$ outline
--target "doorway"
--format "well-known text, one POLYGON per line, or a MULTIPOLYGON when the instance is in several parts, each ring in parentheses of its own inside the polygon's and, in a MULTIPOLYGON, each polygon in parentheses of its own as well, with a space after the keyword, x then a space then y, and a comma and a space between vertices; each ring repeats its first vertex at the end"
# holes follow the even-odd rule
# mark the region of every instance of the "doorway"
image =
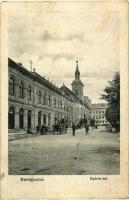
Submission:
POLYGON ((22 129, 24 128, 24 110, 21 108, 19 111, 19 128, 22 129))
POLYGON ((41 112, 42 111, 38 112, 38 126, 41 127, 41 112))
POLYGON ((47 125, 46 124, 46 115, 43 115, 43 124, 47 125))
POLYGON ((14 129, 15 127, 15 111, 13 107, 10 107, 8 115, 8 128, 10 129, 14 129))
POLYGON ((31 110, 28 110, 28 129, 31 129, 31 110))

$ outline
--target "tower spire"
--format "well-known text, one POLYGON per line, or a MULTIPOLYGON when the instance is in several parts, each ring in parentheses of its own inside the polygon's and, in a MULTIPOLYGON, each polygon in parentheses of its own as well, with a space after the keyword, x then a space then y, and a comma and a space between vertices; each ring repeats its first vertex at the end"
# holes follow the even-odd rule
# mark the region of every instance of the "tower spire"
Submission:
POLYGON ((83 88, 84 86, 81 80, 80 79, 80 73, 78 65, 78 61, 76 61, 76 67, 75 74, 75 78, 72 82, 72 90, 75 94, 76 95, 82 100, 83 96, 83 88))
POLYGON ((78 61, 76 61, 76 66, 75 77, 76 79, 80 79, 80 72, 78 66, 78 61))

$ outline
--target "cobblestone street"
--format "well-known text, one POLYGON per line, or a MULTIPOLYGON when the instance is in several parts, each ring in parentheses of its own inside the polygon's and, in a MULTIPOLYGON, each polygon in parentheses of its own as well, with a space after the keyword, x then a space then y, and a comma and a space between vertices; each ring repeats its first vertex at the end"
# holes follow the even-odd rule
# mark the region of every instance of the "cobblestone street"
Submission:
POLYGON ((112 175, 119 174, 120 167, 119 162, 120 151, 119 150, 119 134, 108 133, 98 130, 90 131, 88 136, 85 135, 85 129, 76 130, 76 135, 74 138, 72 135, 72 131, 69 129, 67 134, 59 135, 46 135, 44 136, 40 135, 36 137, 23 138, 18 140, 9 141, 9 174, 32 175, 112 175))

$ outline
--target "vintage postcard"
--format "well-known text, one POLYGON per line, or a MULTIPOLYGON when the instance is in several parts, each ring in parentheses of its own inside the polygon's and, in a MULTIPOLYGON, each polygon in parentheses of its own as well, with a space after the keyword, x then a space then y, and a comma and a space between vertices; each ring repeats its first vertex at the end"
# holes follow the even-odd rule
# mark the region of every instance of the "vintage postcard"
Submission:
POLYGON ((128 119, 128 46, 128 1, 20 1, 16 2, 2 2, 1 7, 1 117, 1 196, 2 200, 27 199, 76 199, 98 198, 108 199, 119 198, 128 199, 129 188, 128 181, 128 119))

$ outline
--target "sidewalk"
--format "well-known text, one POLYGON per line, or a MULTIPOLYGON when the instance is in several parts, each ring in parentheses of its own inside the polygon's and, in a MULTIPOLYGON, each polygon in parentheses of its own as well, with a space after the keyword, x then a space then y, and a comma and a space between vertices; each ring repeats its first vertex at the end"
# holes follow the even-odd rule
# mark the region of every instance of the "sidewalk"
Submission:
POLYGON ((40 134, 29 134, 26 132, 18 132, 16 133, 9 133, 8 137, 8 141, 18 140, 19 139, 31 137, 37 136, 40 134))
MULTIPOLYGON (((35 133, 29 134, 28 133, 24 131, 23 132, 19 131, 21 132, 9 132, 8 137, 8 141, 18 140, 19 139, 25 138, 32 137, 40 136, 40 133, 38 134, 35 133)), ((48 132, 47 135, 57 135, 57 133, 53 134, 52 132, 48 132)), ((68 131, 72 129, 70 128, 69 128, 68 131)))

